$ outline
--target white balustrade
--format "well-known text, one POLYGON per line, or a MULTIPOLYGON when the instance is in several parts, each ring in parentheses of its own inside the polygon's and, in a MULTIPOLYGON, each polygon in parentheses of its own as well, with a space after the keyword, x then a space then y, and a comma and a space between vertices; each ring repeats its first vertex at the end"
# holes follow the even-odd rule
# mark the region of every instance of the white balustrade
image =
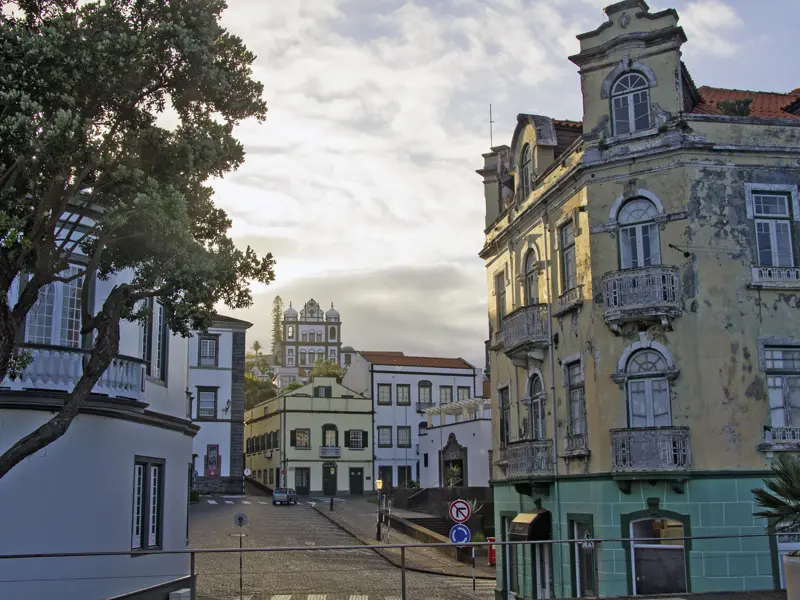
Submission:
MULTIPOLYGON (((31 362, 16 381, 6 377, 2 386, 16 390, 37 389, 55 391, 71 392, 79 381, 83 373, 84 363, 89 357, 88 351, 64 347, 25 345, 24 349, 33 357, 31 362)), ((114 358, 108 368, 101 376, 91 391, 96 394, 144 401, 144 361, 127 357, 118 356, 114 358)))
POLYGON ((757 286, 772 287, 784 287, 793 288, 800 287, 800 268, 794 267, 752 267, 752 284, 757 286))

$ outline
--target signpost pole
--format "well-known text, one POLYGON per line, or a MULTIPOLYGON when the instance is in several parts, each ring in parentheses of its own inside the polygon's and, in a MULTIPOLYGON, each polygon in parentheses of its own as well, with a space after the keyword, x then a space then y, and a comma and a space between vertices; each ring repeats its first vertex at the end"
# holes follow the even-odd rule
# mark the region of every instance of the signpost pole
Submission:
POLYGON ((475 547, 473 546, 471 547, 472 567, 472 574, 473 600, 476 600, 476 582, 475 559, 475 547))

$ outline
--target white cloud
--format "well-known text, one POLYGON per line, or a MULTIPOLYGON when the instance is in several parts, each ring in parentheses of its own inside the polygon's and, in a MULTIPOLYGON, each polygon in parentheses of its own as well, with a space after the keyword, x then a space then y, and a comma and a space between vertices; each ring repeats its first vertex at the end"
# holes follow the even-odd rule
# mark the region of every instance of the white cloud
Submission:
POLYGON ((687 53, 697 55, 703 53, 709 53, 718 57, 730 57, 737 53, 740 46, 732 37, 743 25, 742 19, 728 6, 720 0, 699 0, 688 4, 680 13, 681 24, 684 28, 690 41, 687 45, 687 53))

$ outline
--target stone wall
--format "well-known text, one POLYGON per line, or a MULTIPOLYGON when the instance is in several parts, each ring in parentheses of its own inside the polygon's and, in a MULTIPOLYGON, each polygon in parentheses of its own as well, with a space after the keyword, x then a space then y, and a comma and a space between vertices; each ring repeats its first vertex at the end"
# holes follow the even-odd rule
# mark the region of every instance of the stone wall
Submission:
POLYGON ((196 476, 194 480, 193 488, 203 494, 221 494, 240 495, 244 493, 244 481, 242 477, 216 477, 196 476))

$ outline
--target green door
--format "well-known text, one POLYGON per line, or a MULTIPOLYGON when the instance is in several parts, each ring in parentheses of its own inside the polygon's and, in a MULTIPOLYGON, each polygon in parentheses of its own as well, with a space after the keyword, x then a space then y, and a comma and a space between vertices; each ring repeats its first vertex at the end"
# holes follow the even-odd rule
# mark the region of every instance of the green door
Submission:
POLYGON ((324 496, 334 496, 337 492, 337 468, 335 463, 323 463, 323 472, 322 491, 324 496))
POLYGON ((295 481, 294 486, 295 490, 298 495, 308 495, 310 490, 310 468, 295 468, 295 481))
POLYGON ((362 495, 364 490, 363 472, 363 468, 349 468, 349 487, 351 495, 362 495))

